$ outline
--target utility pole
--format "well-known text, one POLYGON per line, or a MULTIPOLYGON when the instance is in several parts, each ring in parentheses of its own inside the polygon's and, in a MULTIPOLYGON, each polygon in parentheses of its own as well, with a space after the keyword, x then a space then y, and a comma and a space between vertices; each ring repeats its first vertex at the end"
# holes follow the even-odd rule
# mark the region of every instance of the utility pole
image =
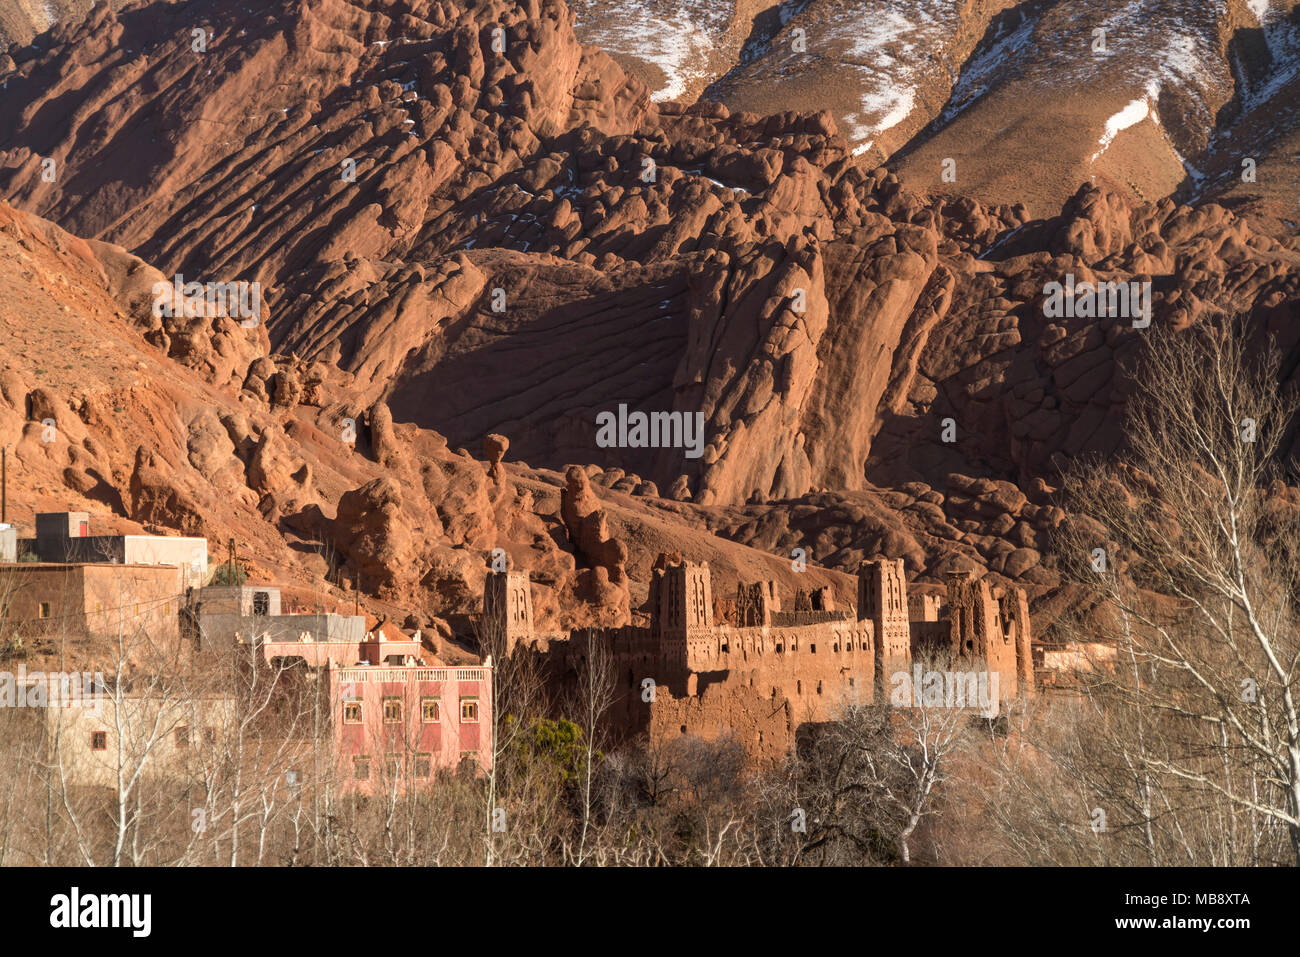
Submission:
POLYGON ((8 447, 7 445, 0 449, 0 523, 7 523, 7 453, 8 447))

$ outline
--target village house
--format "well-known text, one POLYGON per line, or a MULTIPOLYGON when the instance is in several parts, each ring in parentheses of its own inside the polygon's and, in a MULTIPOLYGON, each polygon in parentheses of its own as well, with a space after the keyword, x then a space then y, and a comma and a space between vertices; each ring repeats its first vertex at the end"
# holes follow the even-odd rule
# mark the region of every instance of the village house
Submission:
POLYGON ((173 647, 179 642, 179 612, 185 597, 178 587, 178 569, 173 565, 24 562, 0 565, 0 622, 8 639, 57 638, 84 639, 101 636, 143 637, 161 646, 173 647))
POLYGON ((36 537, 18 540, 18 552, 34 555, 43 563, 101 563, 143 565, 169 565, 176 569, 178 590, 203 585, 208 573, 208 551, 206 538, 151 535, 91 535, 89 514, 85 512, 38 513, 35 517, 36 537))
POLYGON ((328 669, 329 695, 334 722, 334 737, 343 791, 372 792, 398 786, 426 786, 437 770, 469 767, 476 772, 490 770, 493 756, 492 684, 493 670, 490 658, 480 666, 454 667, 419 665, 396 668, 364 664, 328 669))
POLYGON ((424 648, 418 631, 410 637, 388 622, 359 615, 340 615, 332 612, 284 613, 280 587, 247 583, 240 586, 209 586, 196 591, 194 607, 202 647, 213 647, 213 642, 249 642, 260 650, 259 658, 276 672, 302 666, 317 682, 326 700, 340 786, 344 792, 370 792, 378 788, 428 786, 437 770, 467 765, 481 771, 492 767, 491 727, 492 671, 490 663, 468 667, 445 667, 424 648))
POLYGON ((117 788, 119 769, 133 775, 139 766, 150 778, 181 782, 202 779, 204 769, 217 762, 236 718, 236 703, 231 696, 219 695, 178 697, 155 693, 113 693, 111 689, 102 690, 96 699, 48 706, 36 712, 43 722, 49 759, 56 762, 67 785, 117 788))

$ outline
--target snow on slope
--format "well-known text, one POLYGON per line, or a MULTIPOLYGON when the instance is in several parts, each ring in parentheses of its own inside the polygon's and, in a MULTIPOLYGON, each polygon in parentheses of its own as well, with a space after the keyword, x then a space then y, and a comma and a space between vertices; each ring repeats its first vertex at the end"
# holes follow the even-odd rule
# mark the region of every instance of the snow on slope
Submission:
POLYGON ((575 19, 575 33, 583 43, 598 47, 608 53, 632 56, 656 67, 663 75, 663 82, 651 91, 654 101, 676 100, 687 96, 689 90, 714 78, 722 41, 732 23, 733 8, 731 3, 714 0, 673 0, 653 4, 634 0, 569 0, 575 19))
POLYGON ((845 67, 854 71, 861 90, 859 111, 845 116, 847 138, 856 146, 905 121, 915 108, 917 96, 916 67, 925 62, 927 53, 943 44, 950 31, 943 15, 951 11, 952 4, 943 0, 917 3, 893 6, 883 11, 870 10, 830 31, 824 41, 830 46, 848 44, 839 55, 845 67))

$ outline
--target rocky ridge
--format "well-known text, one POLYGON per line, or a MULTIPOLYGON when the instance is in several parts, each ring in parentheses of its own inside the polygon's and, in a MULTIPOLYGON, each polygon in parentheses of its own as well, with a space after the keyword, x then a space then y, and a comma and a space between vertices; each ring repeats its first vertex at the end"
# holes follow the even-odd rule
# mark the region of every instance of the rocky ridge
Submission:
POLYGON ((866 556, 904 557, 910 573, 937 584, 951 568, 984 568, 1050 594, 1058 580, 1047 552, 1051 530, 1069 519, 1051 499, 1062 462, 1116 450, 1130 367, 1143 335, 1128 319, 1045 317, 1045 285, 1065 279, 1152 282, 1153 323, 1179 328, 1210 314, 1249 314, 1295 365, 1298 249, 1222 206, 1137 201, 1105 186, 1081 185, 1053 211, 913 191, 886 169, 868 170, 830 112, 732 113, 723 104, 663 102, 607 55, 577 42, 572 15, 562 3, 269 3, 251 18, 199 0, 182 8, 97 7, 83 24, 61 26, 4 74, 0 108, 0 185, 17 206, 57 222, 86 241, 11 209, 10 279, 43 310, 82 318, 43 334, 80 342, 90 319, 111 315, 137 361, 173 384, 124 394, 115 375, 75 377, 58 377, 15 341, 4 395, 29 446, 34 498, 67 494, 128 520, 221 537, 248 524, 266 567, 311 576, 360 581, 375 600, 471 611, 490 550, 501 547, 539 578, 543 620, 567 602, 591 622, 616 622, 635 612, 650 563, 661 550, 709 558, 737 574, 789 577, 792 548, 841 573, 866 556), (207 281, 258 280, 266 294, 259 325, 155 318, 148 290, 175 272, 207 281), (595 414, 617 407, 704 415, 706 445, 697 459, 676 448, 603 448, 595 442, 595 414), (46 416, 77 442, 63 452, 29 441, 46 416), (43 288, 73 267, 97 302, 43 288), (99 408, 109 402, 143 418, 116 426, 99 408), (205 53, 191 48, 194 28, 211 31, 205 53), (42 246, 43 273, 26 262, 42 246))

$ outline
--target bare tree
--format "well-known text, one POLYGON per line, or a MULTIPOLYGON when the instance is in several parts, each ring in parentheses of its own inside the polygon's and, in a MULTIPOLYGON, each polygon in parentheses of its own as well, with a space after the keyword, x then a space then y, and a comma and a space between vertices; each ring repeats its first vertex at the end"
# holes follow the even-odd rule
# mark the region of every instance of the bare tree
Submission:
POLYGON ((586 634, 585 653, 577 670, 576 700, 570 704, 583 730, 584 754, 582 773, 580 804, 581 823, 577 850, 570 855, 576 865, 581 866, 586 862, 588 853, 588 835, 593 823, 595 774, 599 754, 607 739, 605 723, 615 699, 615 667, 612 649, 604 633, 591 628, 586 634))
MULTIPOLYGON (((808 834, 794 858, 795 863, 882 863, 894 860, 907 865, 913 858, 913 841, 920 825, 935 813, 938 799, 965 744, 969 725, 979 719, 978 702, 914 700, 909 692, 906 702, 893 703, 887 698, 867 705, 851 699, 841 703, 837 719, 816 730, 800 758, 795 783, 808 834)), ((937 657, 923 661, 923 671, 946 673, 952 665, 937 657)))
MULTIPOLYGON (((485 770, 486 786, 484 790, 484 863, 489 866, 499 862, 505 840, 511 822, 521 825, 530 819, 522 806, 531 804, 533 812, 542 813, 536 803, 551 805, 554 799, 541 799, 530 791, 530 782, 517 761, 517 757, 535 721, 547 712, 544 688, 537 659, 530 649, 510 647, 500 614, 488 613, 477 619, 476 630, 480 652, 492 670, 489 723, 491 740, 490 759, 485 770), (505 807, 507 797, 523 803, 519 809, 505 807)), ((527 841, 517 827, 512 834, 516 853, 527 841)), ((533 817, 532 821, 541 825, 541 817, 533 817)))
POLYGON ((1110 756, 1075 748, 1076 767, 1096 781, 1100 800, 1132 822, 1149 864, 1178 862, 1260 863, 1278 859, 1277 836, 1285 834, 1286 858, 1300 865, 1300 706, 1296 689, 1300 642, 1296 611, 1300 580, 1300 519, 1282 483, 1282 439, 1295 414, 1295 400, 1278 395, 1280 360, 1273 348, 1249 347, 1238 323, 1204 323, 1185 331, 1152 334, 1129 403, 1126 448, 1116 462, 1082 465, 1066 477, 1065 491, 1072 510, 1088 518, 1065 524, 1059 548, 1063 566, 1098 606, 1086 620, 1065 624, 1066 633, 1081 640, 1112 642, 1119 652, 1115 669, 1097 671, 1081 689, 1097 717, 1088 725, 1109 743, 1110 756))

